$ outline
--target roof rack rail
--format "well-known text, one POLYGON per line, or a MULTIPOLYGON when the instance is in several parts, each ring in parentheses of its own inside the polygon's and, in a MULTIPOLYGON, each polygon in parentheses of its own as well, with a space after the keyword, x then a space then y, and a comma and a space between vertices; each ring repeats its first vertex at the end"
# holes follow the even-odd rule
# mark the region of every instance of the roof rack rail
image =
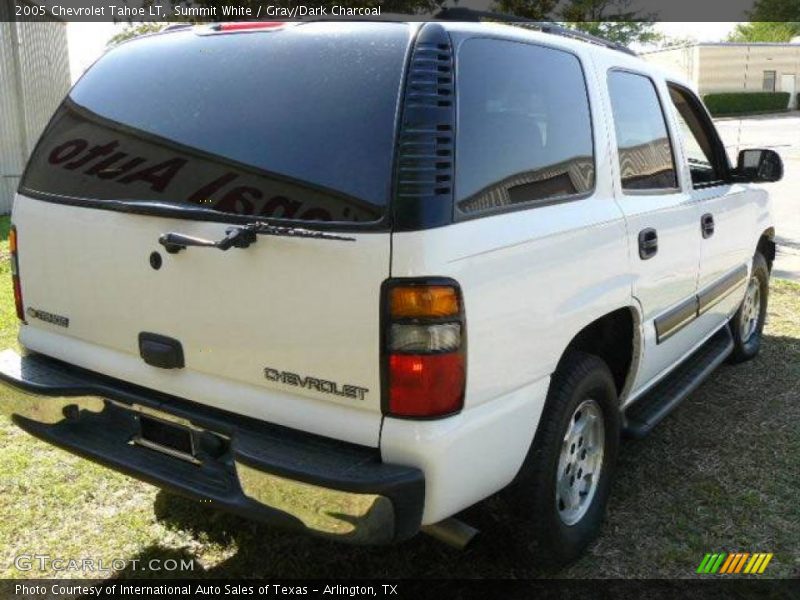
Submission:
POLYGON ((635 52, 624 45, 601 38, 579 30, 571 29, 550 21, 538 21, 506 14, 475 10, 461 7, 444 8, 434 16, 437 20, 478 22, 485 21, 505 23, 538 30, 542 32, 579 40, 598 45, 636 56, 635 52))
POLYGON ((161 30, 161 32, 166 32, 184 29, 190 28, 195 25, 192 23, 171 23, 161 30))

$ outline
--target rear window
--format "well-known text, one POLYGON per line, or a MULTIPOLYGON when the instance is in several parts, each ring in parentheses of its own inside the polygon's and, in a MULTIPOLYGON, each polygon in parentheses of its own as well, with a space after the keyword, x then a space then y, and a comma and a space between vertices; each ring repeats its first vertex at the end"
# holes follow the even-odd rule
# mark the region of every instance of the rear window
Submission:
POLYGON ((409 41, 409 28, 402 24, 345 24, 317 23, 283 27, 275 31, 201 34, 195 31, 172 33, 126 44, 109 52, 85 74, 62 104, 32 156, 20 190, 46 195, 52 200, 144 201, 202 207, 230 214, 302 221, 366 222, 381 220, 390 195, 396 113, 402 74, 409 41))

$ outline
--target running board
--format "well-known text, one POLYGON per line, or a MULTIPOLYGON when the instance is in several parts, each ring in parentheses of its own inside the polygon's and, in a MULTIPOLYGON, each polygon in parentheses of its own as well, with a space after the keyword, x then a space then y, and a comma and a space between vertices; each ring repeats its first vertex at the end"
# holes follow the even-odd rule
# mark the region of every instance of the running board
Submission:
POLYGON ((624 423, 623 432, 627 437, 640 438, 645 436, 699 386, 733 351, 733 341, 729 327, 725 326, 721 329, 677 366, 673 371, 640 398, 624 410, 624 423))

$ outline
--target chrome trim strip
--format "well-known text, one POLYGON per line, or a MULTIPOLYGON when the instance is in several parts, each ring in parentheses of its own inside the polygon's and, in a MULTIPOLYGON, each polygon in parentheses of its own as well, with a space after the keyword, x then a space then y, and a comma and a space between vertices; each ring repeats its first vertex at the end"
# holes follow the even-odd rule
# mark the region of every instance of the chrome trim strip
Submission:
POLYGON ((693 295, 675 307, 662 314, 654 320, 657 337, 657 343, 660 344, 678 332, 695 319, 697 315, 698 301, 697 296, 693 295))
POLYGON ((741 265, 706 287, 702 290, 654 319, 654 323, 656 330, 657 344, 662 343, 735 291, 746 281, 748 270, 747 265, 741 265))
POLYGON ((748 269, 746 265, 741 265, 734 270, 708 286, 698 293, 699 307, 698 316, 702 314, 717 304, 743 284, 747 280, 748 269))

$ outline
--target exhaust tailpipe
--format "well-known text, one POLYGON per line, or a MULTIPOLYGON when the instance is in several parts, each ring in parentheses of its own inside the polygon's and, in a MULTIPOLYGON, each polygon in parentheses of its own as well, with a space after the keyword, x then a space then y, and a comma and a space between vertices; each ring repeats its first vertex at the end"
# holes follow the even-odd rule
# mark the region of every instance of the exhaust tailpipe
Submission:
POLYGON ((430 525, 422 526, 421 531, 430 536, 446 544, 459 550, 465 550, 468 546, 478 534, 479 530, 455 518, 451 517, 439 522, 430 525))

